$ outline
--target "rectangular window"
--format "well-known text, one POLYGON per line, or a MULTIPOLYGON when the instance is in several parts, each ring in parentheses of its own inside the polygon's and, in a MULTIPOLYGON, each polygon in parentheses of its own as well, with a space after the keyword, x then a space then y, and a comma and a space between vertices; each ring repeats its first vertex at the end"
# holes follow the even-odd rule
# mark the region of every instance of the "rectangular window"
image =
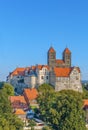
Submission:
POLYGON ((46 76, 46 79, 48 79, 48 76, 46 76))
POLYGON ((44 79, 43 75, 42 77, 41 75, 41 79, 44 79))

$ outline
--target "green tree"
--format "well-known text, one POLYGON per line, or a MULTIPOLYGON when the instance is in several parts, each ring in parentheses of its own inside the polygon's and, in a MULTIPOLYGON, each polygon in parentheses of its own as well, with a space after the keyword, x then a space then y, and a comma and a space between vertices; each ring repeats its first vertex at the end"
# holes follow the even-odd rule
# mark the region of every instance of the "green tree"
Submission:
POLYGON ((82 94, 74 91, 68 90, 67 92, 67 90, 59 92, 53 92, 49 90, 48 92, 48 86, 46 90, 40 90, 40 94, 38 98, 38 102, 40 107, 40 111, 42 116, 42 119, 48 123, 48 124, 52 126, 54 130, 82 130, 86 130, 85 123, 85 116, 84 112, 82 108, 83 107, 83 103, 82 94))
POLYGON ((83 85, 83 99, 88 99, 88 88, 87 87, 83 85))
POLYGON ((34 120, 28 120, 28 126, 31 127, 31 130, 34 130, 34 126, 36 126, 36 124, 34 120))
POLYGON ((85 123, 85 117, 84 112, 82 108, 83 106, 82 95, 80 93, 72 91, 64 91, 57 93, 57 95, 56 101, 53 105, 51 109, 50 107, 49 113, 50 119, 49 117, 49 121, 52 125, 53 123, 53 127, 54 129, 65 130, 78 130, 78 129, 82 130, 86 130, 85 123))
POLYGON ((12 85, 8 83, 4 83, 2 87, 2 92, 3 90, 6 94, 7 93, 8 96, 10 96, 14 95, 14 89, 12 85))
POLYGON ((52 128, 48 126, 46 126, 41 130, 52 130, 52 128))
POLYGON ((12 109, 10 103, 10 101, 8 99, 8 94, 6 90, 5 92, 5 88, 3 91, 3 86, 1 90, 0 88, 0 129, 3 130, 11 130, 13 127, 13 130, 22 130, 23 128, 23 123, 17 116, 12 113, 12 109))
POLYGON ((38 91, 39 91, 39 95, 37 99, 38 102, 40 107, 38 108, 40 108, 40 112, 42 116, 41 115, 41 119, 42 119, 47 122, 48 115, 47 117, 48 113, 48 112, 51 106, 52 106, 52 101, 51 103, 52 100, 50 99, 56 98, 53 96, 55 96, 53 87, 48 84, 41 84, 43 85, 39 86, 38 91))
POLYGON ((38 91, 44 94, 47 94, 45 93, 49 92, 53 91, 54 93, 54 89, 51 85, 47 84, 43 83, 45 84, 43 84, 38 87, 38 91))

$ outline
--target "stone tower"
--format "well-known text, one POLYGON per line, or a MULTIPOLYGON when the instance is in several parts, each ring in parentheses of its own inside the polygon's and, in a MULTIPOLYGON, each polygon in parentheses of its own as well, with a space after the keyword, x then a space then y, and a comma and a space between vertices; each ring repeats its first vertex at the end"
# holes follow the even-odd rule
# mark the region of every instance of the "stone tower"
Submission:
POLYGON ((47 57, 48 55, 47 60, 47 64, 52 68, 54 68, 56 65, 56 52, 53 47, 50 47, 49 51, 48 49, 48 53, 47 57))
POLYGON ((63 53, 63 60, 65 64, 65 67, 71 67, 71 53, 69 49, 67 48, 66 47, 63 53))

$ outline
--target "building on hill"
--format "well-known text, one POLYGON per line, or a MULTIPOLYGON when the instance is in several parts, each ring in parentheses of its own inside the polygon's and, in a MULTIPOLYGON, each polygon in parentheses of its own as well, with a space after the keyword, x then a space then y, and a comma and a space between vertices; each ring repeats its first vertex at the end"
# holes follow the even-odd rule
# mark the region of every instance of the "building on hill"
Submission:
POLYGON ((14 114, 18 116, 21 120, 25 122, 26 120, 26 112, 22 109, 16 109, 14 112, 14 114))
POLYGON ((81 83, 80 70, 78 67, 63 68, 59 67, 61 68, 56 67, 53 69, 54 70, 50 72, 50 84, 54 86, 55 86, 55 91, 60 91, 64 89, 65 90, 72 90, 82 92, 82 87, 81 83))
POLYGON ((85 110, 86 120, 87 125, 88 123, 88 99, 84 99, 83 102, 83 109, 85 110))
POLYGON ((37 104, 37 101, 36 100, 38 96, 38 92, 37 89, 33 88, 29 89, 28 87, 26 90, 25 88, 23 94, 28 105, 31 104, 29 105, 33 104, 37 104))
POLYGON ((12 73, 11 72, 7 78, 7 81, 13 85, 16 92, 18 93, 22 93, 25 87, 26 88, 36 88, 41 85, 41 84, 46 83, 53 85, 55 89, 55 91, 59 91, 65 89, 67 90, 70 89, 77 91, 82 92, 81 77, 81 73, 79 67, 72 67, 71 64, 71 51, 67 48, 65 48, 62 54, 62 59, 56 59, 56 52, 54 48, 52 47, 49 48, 47 55, 47 65, 39 65, 23 68, 16 68, 12 73))
POLYGON ((56 59, 56 52, 53 47, 49 47, 51 48, 48 50, 47 58, 47 62, 48 66, 52 68, 57 67, 71 67, 71 52, 68 48, 64 48, 66 49, 63 51, 62 59, 56 59))
POLYGON ((7 82, 11 83, 14 87, 15 91, 20 94, 23 92, 24 88, 36 88, 42 84, 45 83, 49 83, 49 66, 45 65, 35 65, 37 66, 32 66, 28 68, 16 68, 12 73, 11 72, 7 78, 7 82))
POLYGON ((28 106, 24 97, 25 96, 10 96, 9 99, 11 103, 11 105, 13 109, 14 112, 16 109, 28 110, 29 107, 28 106))

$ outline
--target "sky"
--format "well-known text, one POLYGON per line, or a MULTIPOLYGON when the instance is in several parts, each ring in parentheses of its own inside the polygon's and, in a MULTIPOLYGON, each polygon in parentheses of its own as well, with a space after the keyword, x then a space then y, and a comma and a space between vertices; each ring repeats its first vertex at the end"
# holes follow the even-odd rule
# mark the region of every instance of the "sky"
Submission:
POLYGON ((72 53, 72 66, 79 66, 81 70, 83 80, 88 80, 88 0, 0 0, 0 81, 5 81, 7 76, 9 75, 9 72, 11 72, 17 67, 25 67, 38 64, 47 64, 47 52, 51 45, 56 50, 57 54, 57 58, 60 59, 62 58, 62 53, 67 46, 71 51, 72 53))

